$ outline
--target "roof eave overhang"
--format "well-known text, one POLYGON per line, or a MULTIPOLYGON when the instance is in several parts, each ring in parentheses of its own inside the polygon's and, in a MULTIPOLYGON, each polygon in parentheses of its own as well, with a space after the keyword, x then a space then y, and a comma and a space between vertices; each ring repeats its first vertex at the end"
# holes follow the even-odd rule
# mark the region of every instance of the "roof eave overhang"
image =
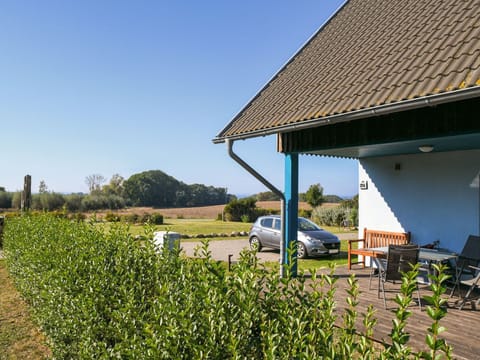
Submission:
POLYGON ((296 123, 283 125, 265 129, 261 129, 229 136, 217 136, 212 140, 214 144, 223 143, 228 139, 233 141, 271 135, 317 127, 343 122, 351 121, 393 113, 431 106, 435 106, 440 104, 480 97, 480 85, 468 88, 436 94, 377 106, 339 114, 335 114, 323 117, 303 121, 296 123))

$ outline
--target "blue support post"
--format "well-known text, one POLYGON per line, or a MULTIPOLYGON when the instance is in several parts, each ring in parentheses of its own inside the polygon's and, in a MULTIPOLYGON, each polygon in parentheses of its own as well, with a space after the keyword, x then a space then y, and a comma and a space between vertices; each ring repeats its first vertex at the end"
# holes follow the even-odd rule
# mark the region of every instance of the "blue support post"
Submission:
MULTIPOLYGON (((292 243, 297 241, 298 221, 298 154, 294 153, 287 153, 285 156, 285 212, 284 216, 285 226, 285 249, 290 249, 292 243)), ((296 278, 297 274, 297 255, 295 250, 291 258, 292 271, 291 275, 296 278)), ((282 264, 286 265, 290 265, 290 261, 287 250, 283 255, 282 264)))

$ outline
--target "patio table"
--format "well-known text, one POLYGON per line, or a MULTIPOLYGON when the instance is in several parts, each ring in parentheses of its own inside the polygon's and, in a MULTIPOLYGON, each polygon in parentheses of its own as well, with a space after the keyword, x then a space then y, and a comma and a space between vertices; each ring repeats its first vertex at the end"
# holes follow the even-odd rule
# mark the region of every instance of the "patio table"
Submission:
MULTIPOLYGON (((433 264, 443 263, 457 258, 458 254, 450 251, 438 249, 434 249, 420 248, 419 253, 419 262, 421 265, 421 270, 427 271, 427 275, 434 274, 433 264)), ((368 251, 371 251, 372 257, 375 261, 378 259, 383 259, 387 257, 388 251, 388 247, 378 247, 376 248, 364 249, 368 251)), ((425 278, 418 279, 422 281, 422 282, 429 283, 428 276, 425 278)))

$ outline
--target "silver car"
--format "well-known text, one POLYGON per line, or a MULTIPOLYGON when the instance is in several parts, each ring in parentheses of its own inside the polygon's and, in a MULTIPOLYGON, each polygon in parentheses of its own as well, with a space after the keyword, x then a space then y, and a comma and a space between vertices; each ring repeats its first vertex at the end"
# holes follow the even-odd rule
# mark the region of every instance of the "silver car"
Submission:
MULTIPOLYGON (((320 228, 313 222, 300 216, 298 219, 298 234, 297 238, 298 242, 297 253, 297 258, 302 258, 326 255, 338 254, 340 250, 340 242, 337 236, 320 228)), ((277 215, 260 216, 252 226, 249 235, 249 239, 250 247, 259 251, 264 247, 280 249, 281 239, 281 217, 277 215)))

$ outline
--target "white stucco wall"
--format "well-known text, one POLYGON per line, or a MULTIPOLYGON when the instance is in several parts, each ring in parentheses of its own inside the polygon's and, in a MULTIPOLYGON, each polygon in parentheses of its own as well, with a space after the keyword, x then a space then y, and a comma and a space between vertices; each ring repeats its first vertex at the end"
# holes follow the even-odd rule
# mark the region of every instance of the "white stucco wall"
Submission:
POLYGON ((362 236, 364 228, 401 232, 410 231, 412 235, 412 242, 422 245, 439 240, 440 246, 455 251, 461 251, 468 235, 480 233, 478 175, 480 171, 480 150, 408 155, 360 159, 359 164, 359 182, 368 182, 368 189, 359 189, 359 236, 362 236), (396 163, 401 169, 395 169, 396 163))

